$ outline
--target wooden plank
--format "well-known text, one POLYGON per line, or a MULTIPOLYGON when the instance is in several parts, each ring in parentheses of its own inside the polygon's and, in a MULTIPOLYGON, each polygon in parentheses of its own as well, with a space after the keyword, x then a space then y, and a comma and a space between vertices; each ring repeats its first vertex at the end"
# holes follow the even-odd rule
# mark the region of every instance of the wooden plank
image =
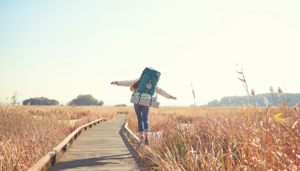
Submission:
MULTIPOLYGON (((96 123, 100 123, 103 121, 107 120, 106 118, 102 118, 89 123, 80 127, 79 127, 74 131, 59 144, 43 157, 33 166, 28 170, 31 171, 38 171, 42 169, 53 157, 56 157, 56 153, 57 155, 64 147, 70 143, 70 141, 74 141, 75 134, 77 139, 78 133, 80 133, 82 129, 86 130, 86 128, 91 127, 92 127, 92 125, 96 123)), ((56 159, 52 162, 51 161, 50 167, 54 165, 55 163, 59 158, 54 158, 56 159)), ((46 169, 47 171, 47 168, 46 169)))
MULTIPOLYGON (((128 122, 126 122, 124 128, 124 132, 127 132, 128 133, 130 137, 128 138, 132 138, 137 142, 135 143, 140 143, 140 139, 128 128, 128 122)), ((143 146, 143 148, 147 149, 147 151, 150 155, 155 156, 152 149, 147 145, 143 146)))
POLYGON ((128 123, 127 121, 124 127, 125 130, 129 133, 131 137, 133 137, 135 141, 140 142, 140 140, 128 127, 128 123))
POLYGON ((54 166, 50 171, 70 170, 75 171, 83 171, 114 170, 141 170, 139 166, 142 167, 142 163, 137 160, 139 160, 134 149, 123 133, 127 115, 119 115, 112 120, 113 121, 106 122, 90 130, 83 133, 74 143, 63 156, 54 166))

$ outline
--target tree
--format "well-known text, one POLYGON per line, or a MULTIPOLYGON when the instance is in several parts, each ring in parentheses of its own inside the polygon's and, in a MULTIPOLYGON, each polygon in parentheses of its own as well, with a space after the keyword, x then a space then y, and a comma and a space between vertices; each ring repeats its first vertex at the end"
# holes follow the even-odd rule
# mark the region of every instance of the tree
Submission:
POLYGON ((78 106, 101 106, 105 103, 101 100, 99 101, 92 96, 93 95, 87 94, 89 95, 80 95, 76 97, 78 98, 74 99, 67 104, 70 105, 74 104, 78 106))
POLYGON ((209 102, 208 101, 207 107, 218 106, 217 103, 218 105, 218 101, 217 100, 213 100, 209 102))
POLYGON ((33 98, 27 99, 23 101, 23 105, 28 105, 28 103, 31 105, 57 105, 60 103, 57 100, 45 98, 46 97, 35 97, 37 98, 33 98))

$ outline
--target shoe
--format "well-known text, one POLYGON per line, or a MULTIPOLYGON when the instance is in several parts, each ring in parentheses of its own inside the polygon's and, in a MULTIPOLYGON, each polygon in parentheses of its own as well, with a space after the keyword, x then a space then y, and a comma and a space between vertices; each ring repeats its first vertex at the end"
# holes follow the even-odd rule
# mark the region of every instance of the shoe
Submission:
POLYGON ((147 136, 145 139, 145 144, 148 145, 149 145, 149 140, 147 136))
POLYGON ((149 132, 146 132, 145 143, 147 145, 149 145, 149 139, 150 141, 149 135, 150 137, 149 132))
POLYGON ((144 135, 140 135, 139 138, 140 139, 140 143, 146 142, 145 141, 145 139, 144 135))

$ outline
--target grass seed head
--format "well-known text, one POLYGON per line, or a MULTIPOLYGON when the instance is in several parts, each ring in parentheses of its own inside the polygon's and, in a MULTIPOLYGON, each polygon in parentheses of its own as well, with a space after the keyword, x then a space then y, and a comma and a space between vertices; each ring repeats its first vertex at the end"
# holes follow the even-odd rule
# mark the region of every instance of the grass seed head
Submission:
POLYGON ((278 88, 278 92, 279 94, 283 94, 283 92, 281 88, 279 86, 278 88))
POLYGON ((264 97, 264 102, 268 108, 269 104, 269 103, 266 97, 264 97))
POLYGON ((270 88, 271 93, 273 93, 274 90, 272 86, 270 88))
POLYGON ((243 101, 241 102, 243 107, 246 107, 245 103, 243 101))
POLYGON ((254 89, 252 89, 251 94, 253 96, 255 96, 255 92, 254 89))

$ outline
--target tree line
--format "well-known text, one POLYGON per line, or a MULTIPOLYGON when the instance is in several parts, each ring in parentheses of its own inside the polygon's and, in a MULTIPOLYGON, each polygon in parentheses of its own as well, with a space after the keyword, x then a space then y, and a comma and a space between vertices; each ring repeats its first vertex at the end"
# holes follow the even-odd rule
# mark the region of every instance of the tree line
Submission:
POLYGON ((46 97, 36 97, 38 98, 33 98, 27 99, 23 101, 23 105, 57 105, 60 103, 57 100, 45 98, 46 97))
POLYGON ((293 106, 299 104, 300 100, 300 96, 297 95, 299 94, 287 93, 282 94, 276 93, 263 93, 265 94, 260 94, 253 96, 250 97, 246 96, 232 96, 222 97, 220 101, 216 100, 215 100, 208 102, 206 106, 209 107, 215 106, 216 107, 233 107, 242 106, 242 101, 247 106, 250 102, 253 106, 255 101, 259 106, 263 107, 270 106, 278 106, 287 101, 289 105, 293 106), (266 99, 269 103, 266 104, 266 99))
MULTIPOLYGON (((74 99, 69 102, 68 103, 67 105, 87 106, 101 106, 105 103, 101 100, 99 101, 93 97, 94 96, 87 94, 89 95, 82 95, 76 96, 78 97, 74 99)), ((23 101, 23 105, 59 105, 59 103, 57 100, 45 98, 46 97, 37 97, 35 98, 30 98, 23 101)))

